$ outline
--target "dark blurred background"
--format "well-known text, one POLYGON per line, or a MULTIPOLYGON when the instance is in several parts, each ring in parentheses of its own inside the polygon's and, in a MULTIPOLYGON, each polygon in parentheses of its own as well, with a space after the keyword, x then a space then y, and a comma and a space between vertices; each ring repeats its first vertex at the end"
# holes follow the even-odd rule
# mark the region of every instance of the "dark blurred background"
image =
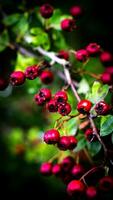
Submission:
MULTIPOLYGON (((40 199, 44 198, 53 199, 59 198, 66 199, 64 188, 63 184, 60 184, 60 181, 56 180, 56 185, 53 184, 54 180, 46 178, 42 178, 38 171, 39 164, 35 163, 27 163, 24 159, 22 155, 16 157, 11 155, 8 151, 3 140, 3 138, 1 135, 0 142, 0 179, 1 183, 0 192, 3 197, 7 196, 7 195, 13 198, 22 197, 24 194, 26 198, 30 196, 40 199)), ((83 47, 90 42, 96 42, 100 44, 105 50, 108 50, 113 53, 113 9, 111 0, 104 1, 94 0, 64 0, 66 1, 50 0, 46 1, 42 0, 23 0, 26 5, 26 9, 34 8, 36 6, 46 2, 50 2, 54 7, 60 8, 64 11, 68 11, 71 6, 75 4, 80 5, 83 9, 83 15, 80 19, 78 23, 78 27, 77 32, 79 47, 83 47)), ((0 54, 0 73, 7 74, 7 70, 12 71, 12 66, 10 69, 10 59, 16 56, 15 52, 8 48, 0 54), (6 69, 8 65, 8 70, 6 69)), ((0 0, 0 10, 1 8, 0 17, 2 10, 8 14, 19 11, 19 6, 22 0, 0 0)), ((0 132, 2 132, 2 127, 6 126, 12 122, 10 116, 7 115, 7 106, 5 107, 1 99, 0 112, 0 132)), ((0 24, 0 33, 4 29, 3 24, 0 24)), ((8 106, 10 106, 9 102, 8 106)))

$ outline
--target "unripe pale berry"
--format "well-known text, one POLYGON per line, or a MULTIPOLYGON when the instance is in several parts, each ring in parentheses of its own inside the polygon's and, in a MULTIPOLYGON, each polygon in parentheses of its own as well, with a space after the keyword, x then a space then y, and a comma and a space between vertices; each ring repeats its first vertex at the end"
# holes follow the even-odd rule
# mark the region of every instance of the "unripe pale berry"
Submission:
POLYGON ((59 142, 60 138, 60 134, 56 129, 52 129, 47 131, 44 133, 44 139, 45 143, 50 144, 55 144, 59 142))
POLYGON ((89 100, 85 99, 86 100, 81 100, 77 105, 77 110, 81 113, 86 114, 84 113, 89 113, 89 112, 91 108, 92 104, 89 100))
POLYGON ((25 81, 25 74, 21 71, 14 71, 10 76, 10 82, 13 86, 17 86, 22 85, 25 81))
POLYGON ((74 19, 65 19, 61 21, 61 29, 65 31, 70 32, 76 28, 75 21, 74 19))
POLYGON ((42 17, 46 18, 50 18, 53 14, 54 9, 53 8, 50 4, 43 4, 40 8, 40 13, 42 16, 42 17))
POLYGON ((88 53, 85 49, 81 49, 79 50, 75 53, 75 55, 76 59, 81 62, 83 62, 87 61, 88 57, 89 57, 88 53))
POLYGON ((67 193, 71 196, 80 194, 84 192, 85 188, 84 184, 79 180, 73 180, 68 184, 67 189, 67 193))
POLYGON ((49 84, 53 82, 54 77, 52 72, 48 70, 46 70, 42 71, 42 73, 40 74, 40 78, 42 82, 42 83, 47 84, 49 84))
POLYGON ((43 175, 48 176, 52 174, 52 164, 48 162, 45 162, 44 164, 43 162, 40 168, 40 173, 43 175))

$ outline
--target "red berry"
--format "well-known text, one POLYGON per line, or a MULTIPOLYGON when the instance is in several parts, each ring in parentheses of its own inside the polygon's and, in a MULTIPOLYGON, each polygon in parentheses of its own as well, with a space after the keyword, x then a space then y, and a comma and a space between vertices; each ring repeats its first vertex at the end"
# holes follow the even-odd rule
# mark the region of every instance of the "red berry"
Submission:
POLYGON ((47 70, 43 71, 40 75, 40 78, 42 82, 42 83, 47 84, 49 84, 53 82, 54 77, 52 72, 47 70))
POLYGON ((75 21, 74 19, 65 19, 61 21, 61 28, 62 30, 70 32, 76 28, 75 21))
POLYGON ((64 116, 68 115, 71 111, 71 105, 68 103, 64 104, 63 104, 59 106, 58 111, 62 116, 64 116))
POLYGON ((58 147, 59 149, 64 151, 69 149, 70 143, 68 136, 64 136, 60 137, 60 139, 58 143, 58 147))
POLYGON ((45 98, 44 97, 40 97, 40 95, 39 94, 35 94, 34 99, 37 105, 42 106, 40 105, 44 105, 45 101, 45 98))
POLYGON ((59 91, 55 94, 54 98, 58 105, 63 104, 61 103, 66 103, 66 102, 68 99, 67 93, 64 91, 59 91))
POLYGON ((49 101, 51 98, 51 93, 50 89, 46 88, 42 88, 41 90, 40 88, 39 94, 40 98, 44 98, 46 100, 44 101, 49 101))
POLYGON ((74 162, 75 162, 73 158, 74 157, 68 156, 64 158, 61 163, 61 167, 63 172, 69 172, 72 168, 74 166, 74 162))
POLYGON ((69 150, 73 150, 77 145, 77 139, 73 136, 68 136, 69 141, 70 143, 68 148, 69 150))
POLYGON ((96 43, 90 43, 86 48, 86 49, 90 55, 94 55, 100 53, 100 45, 99 45, 96 43))
POLYGON ((75 55, 76 59, 81 62, 85 62, 88 58, 88 56, 89 56, 87 51, 85 49, 81 49, 77 51, 75 55))
POLYGON ((25 73, 26 78, 32 80, 36 78, 39 74, 39 67, 36 65, 32 66, 30 66, 26 68, 25 73))
POLYGON ((99 189, 103 191, 107 192, 111 190, 113 190, 113 177, 107 176, 106 176, 102 178, 101 179, 99 182, 99 189))
POLYGON ((46 131, 44 134, 44 139, 45 143, 50 144, 54 144, 58 143, 60 139, 60 135, 58 131, 54 129, 53 129, 46 131))
POLYGON ((58 176, 61 172, 61 168, 60 164, 55 164, 52 168, 52 174, 58 176))
POLYGON ((67 188, 67 192, 70 196, 74 195, 78 194, 76 195, 83 193, 85 189, 85 187, 83 183, 79 180, 73 180, 68 184, 67 188))
POLYGON ((50 18, 53 14, 54 9, 53 8, 50 4, 45 4, 41 6, 40 9, 40 13, 42 16, 42 17, 46 18, 50 18))
POLYGON ((4 78, 0 77, 0 88, 1 92, 3 90, 5 90, 8 85, 8 83, 4 78))
POLYGON ((73 17, 77 17, 81 15, 82 14, 82 10, 80 6, 76 5, 72 6, 70 9, 70 13, 73 17))
POLYGON ((21 71, 14 71, 10 76, 10 82, 13 86, 17 86, 22 85, 25 81, 25 74, 21 71))
POLYGON ((110 73, 106 72, 105 72, 103 73, 102 73, 101 77, 100 77, 102 82, 105 84, 111 84, 112 82, 112 75, 110 73))
POLYGON ((44 164, 43 162, 40 168, 40 173, 43 175, 48 176, 52 174, 52 164, 48 162, 45 162, 44 164))
POLYGON ((105 102, 104 101, 100 101, 100 102, 96 104, 95 109, 96 113, 99 115, 107 115, 108 114, 110 110, 110 106, 105 102))
POLYGON ((78 103, 77 108, 77 110, 81 113, 86 114, 84 113, 89 113, 90 109, 91 109, 92 103, 88 100, 82 100, 78 103))
POLYGON ((109 63, 113 62, 113 57, 111 53, 107 51, 105 51, 101 53, 100 57, 100 61, 105 64, 109 64, 109 63))
POLYGON ((84 169, 82 165, 78 164, 74 165, 71 171, 71 173, 73 177, 73 178, 78 179, 83 175, 84 171, 84 169))
POLYGON ((68 51, 62 50, 61 49, 58 53, 58 57, 66 60, 69 60, 69 55, 68 51))
POLYGON ((94 186, 90 186, 86 188, 86 195, 88 199, 96 199, 97 195, 97 190, 94 186))
POLYGON ((109 73, 109 74, 113 75, 113 66, 110 66, 106 68, 105 72, 109 73))
POLYGON ((56 101, 53 99, 52 99, 46 104, 46 108, 47 108, 49 112, 57 112, 58 109, 56 101))
POLYGON ((93 134, 93 129, 92 128, 88 128, 87 130, 86 128, 85 135, 86 139, 90 142, 91 142, 97 139, 96 138, 95 134, 93 134))

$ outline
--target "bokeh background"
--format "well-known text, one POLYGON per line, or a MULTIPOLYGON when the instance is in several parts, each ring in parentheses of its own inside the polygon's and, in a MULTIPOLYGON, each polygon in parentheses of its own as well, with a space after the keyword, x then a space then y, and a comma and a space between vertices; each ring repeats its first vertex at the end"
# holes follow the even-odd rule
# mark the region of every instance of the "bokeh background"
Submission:
MULTIPOLYGON (((39 146, 39 140, 44 130, 56 119, 51 116, 45 115, 43 110, 35 106, 32 99, 34 91, 41 87, 41 83, 39 79, 32 82, 27 81, 25 85, 18 88, 13 89, 9 87, 5 93, 0 93, 0 179, 1 183, 0 192, 4 199, 6 195, 13 197, 22 197, 24 194, 26 198, 30 196, 38 198, 41 194, 41 198, 46 198, 50 199, 57 198, 61 198, 66 199, 67 197, 65 193, 65 185, 59 180, 55 178, 44 178, 38 172, 41 160, 45 160, 51 156, 51 150, 45 148, 45 146, 39 146)), ((63 1, 53 0, 44 1, 38 0, 0 0, 0 18, 2 19, 3 13, 10 14, 18 12, 21 12, 20 6, 23 1, 27 12, 29 9, 33 9, 45 2, 50 2, 54 7, 59 8, 64 12, 68 12, 69 8, 74 4, 80 5, 83 9, 83 14, 77 22, 78 29, 72 35, 72 37, 67 37, 70 35, 64 35, 68 44, 74 48, 82 48, 90 42, 97 42, 106 50, 108 50, 113 53, 113 21, 112 2, 109 0, 105 1, 89 0, 67 0, 63 1)), ((30 58, 25 59, 18 56, 18 60, 17 57, 16 50, 11 50, 10 48, 6 48, 3 52, 0 53, 0 75, 3 75, 7 78, 16 65, 22 65, 26 66, 30 63, 36 63, 37 61, 30 58)), ((59 79, 56 79, 54 85, 54 91, 55 91, 63 84, 59 79)), ((4 26, 1 19, 0 28, 0 33, 4 28, 4 26)))

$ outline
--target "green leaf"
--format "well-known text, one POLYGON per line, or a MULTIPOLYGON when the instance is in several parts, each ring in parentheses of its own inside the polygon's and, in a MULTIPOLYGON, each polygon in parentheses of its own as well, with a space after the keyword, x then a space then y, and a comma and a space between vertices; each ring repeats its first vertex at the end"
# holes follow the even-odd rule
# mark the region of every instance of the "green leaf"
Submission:
POLYGON ((111 115, 106 115, 108 116, 104 116, 101 118, 100 129, 100 136, 104 136, 108 135, 113 132, 113 116, 111 115))
POLYGON ((79 84, 78 93, 81 94, 87 94, 85 93, 89 92, 89 90, 90 88, 88 83, 86 79, 83 78, 80 82, 79 84))
POLYGON ((78 152, 83 149, 84 149, 87 143, 86 139, 85 138, 85 137, 80 138, 82 139, 78 139, 78 143, 76 148, 75 148, 74 152, 78 152))
POLYGON ((68 49, 68 43, 67 45, 66 40, 61 31, 58 31, 54 29, 52 31, 52 38, 54 42, 54 46, 59 50, 60 49, 68 49))
POLYGON ((95 104, 104 99, 107 95, 109 90, 109 86, 107 85, 102 85, 100 82, 96 81, 95 81, 92 87, 92 92, 86 95, 86 98, 90 100, 91 102, 95 104))
POLYGON ((87 146, 87 147, 92 157, 93 156, 94 156, 99 153, 100 149, 101 151, 101 146, 100 142, 96 141, 96 142, 89 143, 88 141, 87 146))
POLYGON ((62 15, 62 13, 60 9, 56 9, 54 12, 53 16, 49 19, 50 27, 51 27, 57 30, 61 30, 61 26, 60 25, 62 20, 68 18, 73 18, 69 15, 62 15))
POLYGON ((9 36, 7 31, 5 29, 0 36, 0 52, 1 52, 6 48, 9 43, 9 36))
POLYGON ((20 14, 16 13, 8 16, 5 16, 4 20, 3 18, 3 23, 8 26, 13 25, 19 21, 20 19, 20 14))

